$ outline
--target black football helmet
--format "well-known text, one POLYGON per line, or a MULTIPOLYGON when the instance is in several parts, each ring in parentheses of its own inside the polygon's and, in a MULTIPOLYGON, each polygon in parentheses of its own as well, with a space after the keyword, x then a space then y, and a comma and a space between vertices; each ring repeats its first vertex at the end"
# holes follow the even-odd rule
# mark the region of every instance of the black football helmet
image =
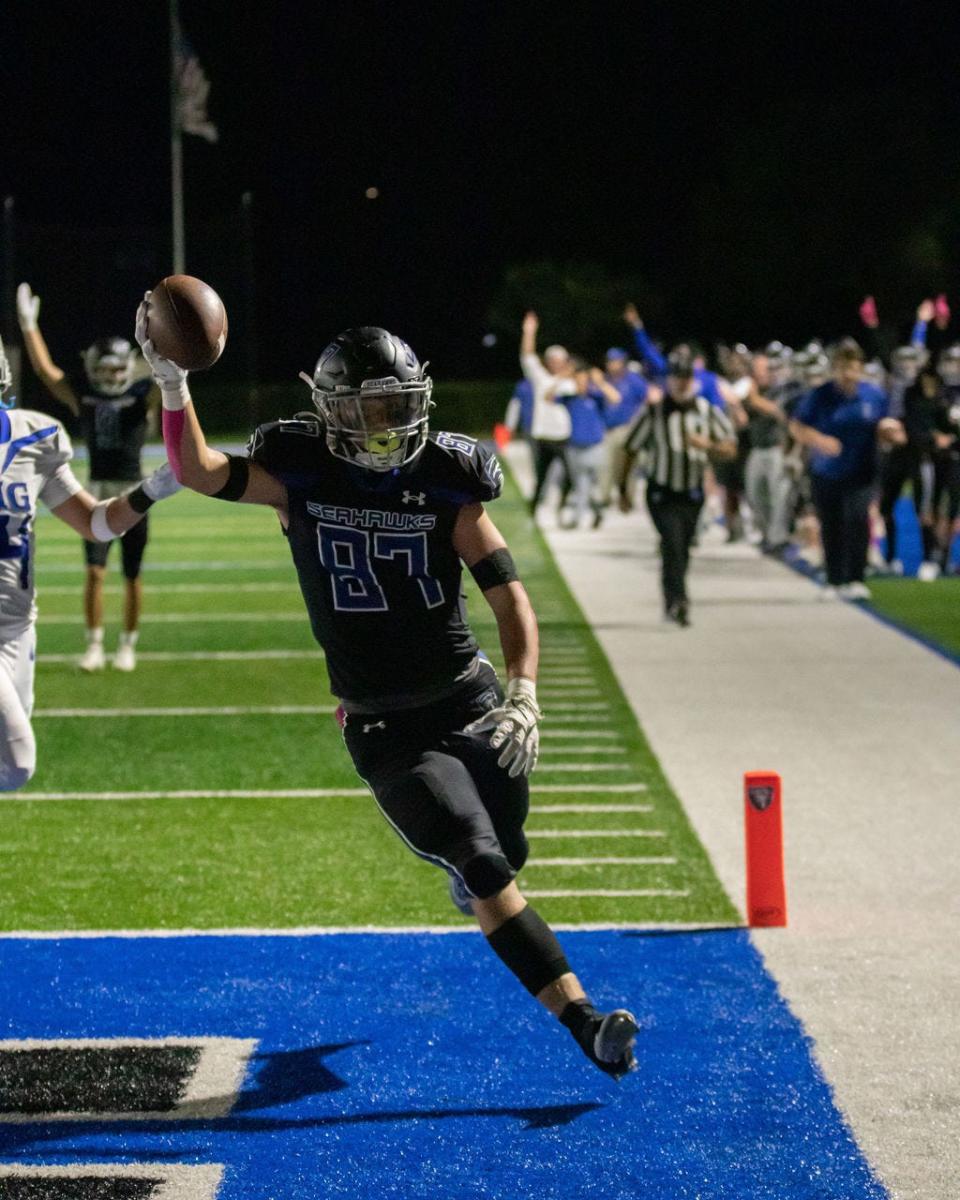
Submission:
POLYGON ((949 387, 960 387, 960 342, 944 348, 939 357, 937 364, 937 371, 945 385, 949 387))
POLYGON ((120 337, 100 338, 84 351, 81 356, 89 383, 99 394, 110 397, 120 397, 128 391, 134 380, 136 352, 129 340, 120 337))
POLYGON ((323 351, 311 377, 300 375, 311 387, 313 401, 325 426, 328 448, 336 457, 365 468, 382 473, 411 463, 426 445, 432 382, 407 342, 379 327, 356 327, 339 334, 323 351))

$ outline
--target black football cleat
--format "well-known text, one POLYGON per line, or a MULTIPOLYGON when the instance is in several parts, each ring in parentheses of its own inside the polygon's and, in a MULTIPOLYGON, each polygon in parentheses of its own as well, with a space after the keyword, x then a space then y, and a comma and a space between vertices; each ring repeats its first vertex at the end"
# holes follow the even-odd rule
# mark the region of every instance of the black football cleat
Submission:
POLYGON ((638 1025, 634 1016, 628 1010, 618 1009, 606 1014, 599 1013, 589 1005, 581 1005, 579 1019, 572 1014, 569 1020, 561 1019, 571 1032, 585 1054, 599 1069, 617 1081, 637 1068, 633 1051, 638 1025))

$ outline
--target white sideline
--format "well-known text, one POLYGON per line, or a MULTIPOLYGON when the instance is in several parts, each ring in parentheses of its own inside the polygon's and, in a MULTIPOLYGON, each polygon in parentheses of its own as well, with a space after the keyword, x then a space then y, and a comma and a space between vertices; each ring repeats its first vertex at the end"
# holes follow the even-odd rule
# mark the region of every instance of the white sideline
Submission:
POLYGON ((684 631, 661 624, 656 536, 644 514, 612 517, 599 531, 546 533, 551 549, 731 897, 739 903, 743 895, 742 773, 769 766, 783 775, 789 928, 750 932, 788 1004, 801 1021, 856 1140, 896 1200, 956 1200, 960 1165, 960 1115, 955 1100, 960 1084, 960 1023, 957 1019, 957 774, 960 679, 957 667, 847 603, 817 604, 817 587, 745 545, 718 545, 710 534, 695 553, 690 574, 693 627, 684 631))

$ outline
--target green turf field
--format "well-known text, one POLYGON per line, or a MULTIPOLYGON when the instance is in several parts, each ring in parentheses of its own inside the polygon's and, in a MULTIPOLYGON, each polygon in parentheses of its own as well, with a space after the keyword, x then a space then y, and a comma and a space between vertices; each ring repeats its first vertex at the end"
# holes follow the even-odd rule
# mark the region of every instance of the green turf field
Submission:
POLYGON ((870 579, 871 606, 883 615, 941 646, 954 654, 960 654, 960 578, 950 577, 929 583, 911 579, 870 579))
MULTIPOLYGON (((0 844, 0 928, 5 930, 462 924, 447 898, 445 877, 404 849, 353 772, 333 717, 322 655, 312 640, 289 555, 271 511, 228 505, 184 493, 153 509, 138 669, 85 677, 74 665, 84 639, 80 612, 81 544, 74 534, 46 514, 36 523, 40 604, 35 720, 40 764, 28 790, 3 797, 6 835, 0 844)), ((541 764, 532 778, 531 858, 520 882, 547 918, 557 922, 734 922, 739 921, 616 684, 612 673, 512 486, 491 512, 509 539, 540 617, 542 638, 541 702, 545 711, 541 764)), ((495 625, 470 580, 472 617, 483 647, 498 660, 495 625)), ((119 625, 122 582, 115 562, 107 594, 107 650, 113 650, 119 625)))

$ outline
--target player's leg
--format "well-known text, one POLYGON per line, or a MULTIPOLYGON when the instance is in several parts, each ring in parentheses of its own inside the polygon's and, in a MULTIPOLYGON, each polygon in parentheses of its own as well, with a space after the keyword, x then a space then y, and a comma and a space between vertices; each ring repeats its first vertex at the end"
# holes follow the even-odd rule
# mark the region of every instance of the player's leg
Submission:
MULTIPOLYGON (((624 1009, 606 1015, 593 1008, 578 977, 571 969, 556 936, 536 910, 523 897, 515 880, 510 877, 499 890, 487 895, 474 894, 470 901, 473 912, 490 946, 530 993, 569 1029, 592 1062, 611 1075, 620 1076, 633 1066, 632 1047, 637 1022, 624 1009)), ((456 731, 444 738, 441 747, 465 766, 473 786, 467 790, 473 806, 473 791, 489 817, 501 850, 512 873, 519 872, 528 857, 528 844, 523 828, 529 809, 529 788, 525 777, 510 778, 498 763, 500 750, 492 750, 487 737, 456 731)), ((502 697, 493 670, 484 665, 481 680, 494 686, 475 693, 472 710, 457 715, 474 719, 502 697)))
POLYGON ((33 703, 33 678, 35 651, 35 633, 32 626, 17 637, 0 643, 0 791, 13 791, 25 785, 34 774, 36 762, 36 743, 30 720, 33 703))
POLYGON ((84 588, 84 615, 86 630, 86 649, 79 661, 80 669, 89 672, 101 670, 105 667, 103 617, 103 589, 107 560, 111 543, 84 542, 86 569, 84 588))
POLYGON ((136 664, 135 651, 142 608, 142 562, 148 539, 148 519, 147 517, 127 532, 121 542, 122 566, 125 583, 123 627, 113 665, 116 670, 132 671, 136 664))

